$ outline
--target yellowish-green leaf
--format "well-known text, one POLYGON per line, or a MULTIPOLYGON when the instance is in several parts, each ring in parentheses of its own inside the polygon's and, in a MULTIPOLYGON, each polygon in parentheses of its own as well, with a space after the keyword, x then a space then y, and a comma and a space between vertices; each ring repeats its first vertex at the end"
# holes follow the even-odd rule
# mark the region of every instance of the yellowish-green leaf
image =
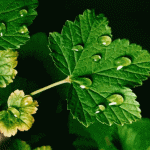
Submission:
POLYGON ((33 150, 51 150, 53 149, 49 146, 41 146, 43 147, 38 147, 33 150))
POLYGON ((33 101, 32 97, 28 95, 25 95, 23 91, 21 90, 16 90, 9 96, 8 101, 8 110, 1 111, 0 114, 0 130, 4 135, 9 137, 16 134, 17 133, 17 129, 21 131, 24 131, 29 130, 34 122, 34 119, 32 115, 30 114, 35 114, 37 110, 38 105, 37 101, 33 101))
POLYGON ((16 67, 18 62, 17 62, 18 52, 16 51, 10 50, 12 49, 9 49, 5 50, 0 50, 0 87, 7 87, 5 86, 12 82, 14 81, 11 79, 14 79, 17 73, 17 72, 14 68, 16 67))

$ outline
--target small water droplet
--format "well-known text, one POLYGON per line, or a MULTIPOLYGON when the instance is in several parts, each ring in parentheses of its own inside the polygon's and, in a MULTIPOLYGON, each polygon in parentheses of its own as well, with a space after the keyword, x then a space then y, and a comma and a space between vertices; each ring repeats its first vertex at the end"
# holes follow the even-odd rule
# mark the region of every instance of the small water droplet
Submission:
POLYGON ((20 27, 18 32, 24 34, 22 33, 27 33, 28 32, 28 28, 24 25, 21 27, 20 27))
POLYGON ((26 106, 28 103, 25 103, 26 106))
POLYGON ((111 39, 109 36, 100 36, 98 39, 98 41, 99 43, 104 45, 107 46, 111 43, 112 40, 111 39))
POLYGON ((22 11, 21 9, 19 13, 20 15, 22 17, 26 16, 28 12, 27 11, 26 9, 22 9, 22 11))
POLYGON ((114 94, 108 97, 107 98, 108 101, 110 102, 109 105, 118 105, 122 104, 124 100, 122 96, 118 94, 114 94))
POLYGON ((6 31, 6 27, 4 23, 0 23, 0 36, 3 36, 6 31))
POLYGON ((103 105, 98 105, 96 108, 95 114, 96 113, 98 113, 105 110, 105 106, 103 105))
POLYGON ((17 117, 17 115, 13 115, 16 117, 17 117))
POLYGON ((91 58, 94 60, 92 61, 99 62, 101 58, 101 56, 99 55, 93 55, 91 58))
POLYGON ((131 64, 131 60, 129 58, 125 57, 120 57, 116 59, 115 62, 116 67, 117 65, 117 70, 119 70, 124 66, 129 66, 131 64))
POLYGON ((92 84, 92 82, 89 78, 81 77, 74 77, 76 78, 72 78, 70 79, 72 83, 73 82, 77 83, 81 86, 80 87, 84 89, 85 87, 85 89, 89 89, 92 84))
POLYGON ((71 50, 76 51, 82 51, 83 49, 84 48, 80 45, 75 45, 77 46, 73 46, 71 50))

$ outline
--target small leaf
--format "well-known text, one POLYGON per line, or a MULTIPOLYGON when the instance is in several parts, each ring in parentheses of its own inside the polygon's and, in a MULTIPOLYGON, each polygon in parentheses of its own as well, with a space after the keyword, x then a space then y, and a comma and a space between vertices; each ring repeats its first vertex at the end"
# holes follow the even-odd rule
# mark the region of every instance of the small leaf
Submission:
POLYGON ((33 150, 51 150, 53 149, 49 146, 40 146, 42 147, 38 147, 33 150))
POLYGON ((22 91, 17 90, 12 93, 11 94, 8 99, 8 110, 6 111, 1 111, 0 114, 0 126, 1 126, 0 130, 4 135, 9 137, 16 134, 17 133, 17 129, 21 131, 28 130, 30 129, 34 121, 34 119, 31 114, 32 114, 36 113, 38 105, 37 101, 33 101, 31 96, 27 95, 24 95, 24 92, 22 91), (29 104, 25 105, 27 101, 28 103, 29 104))
POLYGON ((6 87, 7 84, 8 86, 8 84, 13 82, 12 78, 13 79, 14 79, 17 73, 18 72, 14 69, 12 69, 16 67, 18 62, 16 60, 18 56, 18 52, 16 51, 10 50, 12 49, 8 49, 6 50, 0 50, 0 87, 6 87))

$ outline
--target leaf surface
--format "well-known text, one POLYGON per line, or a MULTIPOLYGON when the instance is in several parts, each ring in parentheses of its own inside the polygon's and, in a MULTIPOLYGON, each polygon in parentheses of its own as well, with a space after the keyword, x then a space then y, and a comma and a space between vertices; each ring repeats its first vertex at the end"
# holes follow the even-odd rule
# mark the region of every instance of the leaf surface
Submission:
POLYGON ((18 52, 17 51, 13 51, 13 50, 8 49, 6 50, 0 51, 0 87, 7 87, 5 86, 12 82, 14 81, 11 79, 14 79, 17 73, 18 72, 14 69, 17 65, 17 61, 16 60, 18 56, 18 52))
POLYGON ((70 77, 71 83, 67 98, 68 102, 68 108, 71 112, 74 118, 75 118, 85 126, 88 127, 92 123, 94 123, 96 118, 100 122, 108 125, 112 125, 114 123, 122 125, 131 123, 141 118, 140 112, 142 111, 139 108, 140 104, 135 100, 136 96, 130 88, 137 86, 142 85, 142 81, 146 80, 148 78, 150 69, 150 55, 148 51, 142 49, 139 45, 133 44, 129 44, 129 41, 125 39, 117 39, 111 42, 111 31, 107 20, 103 14, 96 16, 93 10, 86 10, 83 14, 78 16, 74 22, 66 21, 66 23, 62 30, 61 34, 55 32, 49 34, 49 46, 51 53, 50 53, 57 67, 65 74, 70 77), (81 45, 83 48, 82 50, 81 45))
POLYGON ((9 48, 16 49, 20 48, 20 45, 22 45, 29 40, 30 36, 29 37, 29 32, 27 28, 32 22, 35 17, 37 16, 37 12, 34 10, 37 6, 38 5, 38 1, 36 0, 1 0, 0 3, 0 50, 8 49, 9 48))
POLYGON ((11 94, 8 99, 8 109, 0 112, 0 121, 1 131, 4 135, 9 137, 16 134, 17 133, 17 129, 21 131, 29 130, 31 127, 34 121, 34 119, 31 114, 32 114, 36 113, 38 105, 37 101, 33 101, 32 99, 33 98, 28 95, 24 95, 24 92, 21 90, 17 90, 12 93, 11 94))

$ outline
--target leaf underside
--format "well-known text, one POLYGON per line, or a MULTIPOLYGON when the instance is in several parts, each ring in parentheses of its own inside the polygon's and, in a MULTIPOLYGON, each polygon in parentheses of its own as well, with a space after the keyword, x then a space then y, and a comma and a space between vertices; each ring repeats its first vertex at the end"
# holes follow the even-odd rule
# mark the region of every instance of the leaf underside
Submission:
POLYGON ((139 45, 133 44, 129 44, 129 41, 125 39, 117 39, 113 41, 108 45, 104 45, 98 41, 99 37, 106 36, 111 37, 111 30, 108 26, 108 22, 103 14, 96 16, 93 10, 85 10, 83 14, 78 16, 74 22, 67 21, 63 27, 61 34, 54 32, 49 34, 49 44, 50 54, 56 66, 65 74, 70 77, 72 83, 71 83, 67 98, 68 102, 68 108, 71 112, 74 118, 75 118, 85 126, 88 127, 92 123, 94 123, 96 118, 100 122, 108 125, 112 125, 113 123, 121 125, 131 123, 141 118, 139 104, 136 100, 135 102, 136 96, 130 88, 142 85, 142 81, 146 80, 148 78, 150 69, 150 55, 148 51, 142 49, 139 45), (110 105, 106 98, 114 94, 120 94, 123 98, 123 103, 120 105, 110 105), (92 82, 90 89, 82 88, 81 89, 80 85, 72 81, 77 78, 89 78, 92 82), (131 62, 127 65, 121 66, 116 66, 116 60, 122 57, 128 57, 131 62), (104 105, 106 109, 97 114, 95 110, 99 105, 104 105), (83 50, 77 51, 72 50, 72 47, 78 45, 83 45, 83 50), (96 56, 94 55, 99 55, 101 59, 98 61, 93 61, 92 56, 96 56))

